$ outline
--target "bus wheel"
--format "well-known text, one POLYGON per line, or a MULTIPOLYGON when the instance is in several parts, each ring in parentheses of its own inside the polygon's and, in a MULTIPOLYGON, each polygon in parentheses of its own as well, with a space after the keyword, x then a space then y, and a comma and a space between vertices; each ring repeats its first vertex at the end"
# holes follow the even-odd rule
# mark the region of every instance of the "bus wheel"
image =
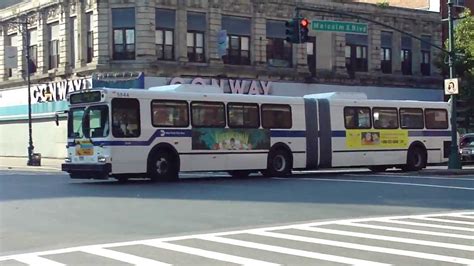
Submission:
POLYGON ((157 151, 151 158, 149 162, 149 166, 148 173, 149 176, 152 181, 174 181, 178 179, 178 172, 179 170, 177 164, 177 159, 170 152, 164 151, 157 151))
POLYGON ((249 176, 251 172, 252 171, 244 170, 235 170, 231 171, 228 171, 228 174, 232 176, 234 178, 245 178, 249 176))
POLYGON ((287 176, 291 174, 292 163, 290 157, 290 156, 286 150, 282 149, 278 149, 271 152, 270 153, 268 158, 267 169, 262 173, 266 176, 287 176))
POLYGON ((427 161, 427 157, 426 153, 423 148, 417 147, 412 147, 408 152, 407 159, 407 163, 405 167, 403 167, 403 170, 410 171, 417 171, 422 169, 426 167, 427 161))
POLYGON ((369 169, 373 172, 385 172, 387 168, 386 166, 381 165, 378 165, 374 166, 370 166, 369 169))

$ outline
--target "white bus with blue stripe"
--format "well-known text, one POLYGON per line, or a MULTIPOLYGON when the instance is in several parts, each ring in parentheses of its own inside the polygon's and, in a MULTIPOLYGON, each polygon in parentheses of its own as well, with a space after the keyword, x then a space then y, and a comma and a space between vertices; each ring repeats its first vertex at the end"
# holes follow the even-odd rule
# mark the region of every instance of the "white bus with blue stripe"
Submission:
POLYGON ((430 163, 441 163, 446 161, 450 130, 447 103, 435 102, 368 100, 361 94, 321 94, 293 97, 224 94, 219 87, 195 85, 173 85, 153 88, 147 90, 95 89, 84 92, 71 93, 69 97, 67 157, 62 169, 70 174, 71 178, 88 179, 102 179, 113 177, 119 180, 144 177, 164 181, 176 180, 180 171, 226 171, 235 176, 243 176, 259 171, 267 176, 288 176, 294 168, 299 170, 338 167, 369 167, 375 171, 382 171, 389 167, 398 167, 408 170, 418 170, 430 163))

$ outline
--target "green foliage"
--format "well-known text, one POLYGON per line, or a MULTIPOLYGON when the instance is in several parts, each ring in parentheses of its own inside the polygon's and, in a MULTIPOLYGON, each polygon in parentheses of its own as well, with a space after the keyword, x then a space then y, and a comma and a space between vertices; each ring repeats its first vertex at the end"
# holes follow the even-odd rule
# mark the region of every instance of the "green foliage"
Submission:
POLYGON ((385 8, 390 6, 389 2, 387 0, 383 0, 383 1, 376 3, 376 6, 381 8, 385 8))

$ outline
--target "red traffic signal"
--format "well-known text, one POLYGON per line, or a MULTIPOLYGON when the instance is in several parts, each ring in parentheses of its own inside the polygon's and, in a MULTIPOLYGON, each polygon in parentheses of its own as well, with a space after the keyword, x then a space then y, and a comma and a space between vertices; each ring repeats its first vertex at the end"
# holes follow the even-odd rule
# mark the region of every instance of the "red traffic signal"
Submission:
POLYGON ((309 26, 309 22, 308 19, 304 18, 300 20, 300 26, 304 28, 307 28, 309 26))

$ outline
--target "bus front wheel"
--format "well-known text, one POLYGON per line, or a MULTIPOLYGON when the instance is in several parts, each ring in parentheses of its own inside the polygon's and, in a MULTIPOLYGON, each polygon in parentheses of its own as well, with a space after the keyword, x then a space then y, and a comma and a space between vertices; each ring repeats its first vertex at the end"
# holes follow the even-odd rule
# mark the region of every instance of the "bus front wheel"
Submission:
POLYGON ((178 173, 179 171, 177 163, 177 158, 171 153, 167 151, 157 151, 150 159, 148 168, 148 175, 152 181, 174 181, 178 179, 178 173))
POLYGON ((292 164, 289 152, 283 149, 278 149, 271 152, 270 153, 268 157, 267 169, 266 170, 262 172, 265 176, 271 176, 269 177, 278 176, 287 176, 291 174, 292 164))

